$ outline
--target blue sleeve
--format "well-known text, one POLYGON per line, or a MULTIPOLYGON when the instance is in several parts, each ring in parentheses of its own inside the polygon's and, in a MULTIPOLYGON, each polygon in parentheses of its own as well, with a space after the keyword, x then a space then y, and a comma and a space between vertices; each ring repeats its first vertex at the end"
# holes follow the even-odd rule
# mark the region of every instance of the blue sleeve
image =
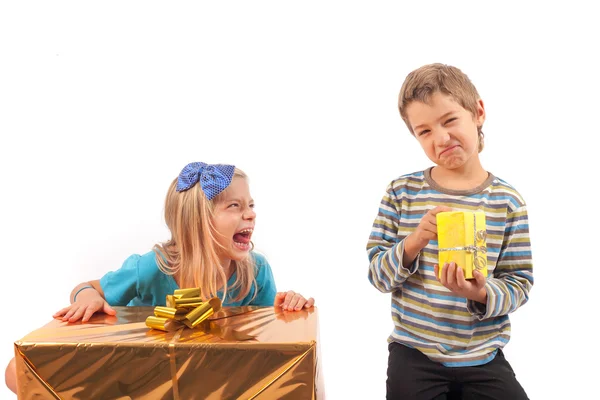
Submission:
POLYGON ((116 271, 107 272, 100 280, 100 285, 103 291, 105 299, 111 306, 125 306, 138 295, 138 279, 139 271, 138 264, 141 256, 136 254, 126 259, 121 268, 116 271))
POLYGON ((275 282, 271 268, 268 262, 264 256, 256 254, 254 254, 256 271, 257 271, 256 276, 257 292, 255 297, 250 303, 250 305, 261 306, 271 306, 274 304, 275 296, 277 292, 275 282))

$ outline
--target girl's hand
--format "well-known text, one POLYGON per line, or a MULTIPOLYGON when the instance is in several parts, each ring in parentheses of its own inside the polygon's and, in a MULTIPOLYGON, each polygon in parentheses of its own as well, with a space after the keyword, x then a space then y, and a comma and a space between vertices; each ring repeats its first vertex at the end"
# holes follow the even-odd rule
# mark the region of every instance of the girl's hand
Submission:
POLYGON ((281 307, 282 310, 289 311, 298 311, 304 308, 309 308, 313 307, 314 303, 314 299, 310 298, 307 300, 300 294, 293 291, 289 291, 285 292, 278 292, 275 297, 274 306, 277 307, 281 307))
POLYGON ((439 277, 439 267, 436 263, 434 267, 434 272, 436 277, 441 284, 454 293, 462 297, 485 304, 487 303, 487 293, 484 287, 486 283, 486 278, 480 271, 474 271, 473 274, 475 279, 471 280, 465 279, 464 272, 456 263, 452 262, 443 266, 441 277, 439 277))
POLYGON ((82 322, 87 322, 96 311, 101 311, 109 315, 116 315, 116 312, 92 286, 91 288, 87 288, 79 292, 76 297, 76 301, 69 306, 62 309, 53 315, 54 318, 62 317, 62 321, 75 322, 81 319, 82 322))

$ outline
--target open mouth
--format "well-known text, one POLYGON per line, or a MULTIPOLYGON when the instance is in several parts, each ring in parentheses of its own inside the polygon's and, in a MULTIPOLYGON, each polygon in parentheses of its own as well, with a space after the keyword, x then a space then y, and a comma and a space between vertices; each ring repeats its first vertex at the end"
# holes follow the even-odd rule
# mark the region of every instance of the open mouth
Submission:
POLYGON ((234 245, 241 250, 246 251, 251 250, 251 237, 253 232, 253 228, 246 228, 234 234, 233 239, 234 245))

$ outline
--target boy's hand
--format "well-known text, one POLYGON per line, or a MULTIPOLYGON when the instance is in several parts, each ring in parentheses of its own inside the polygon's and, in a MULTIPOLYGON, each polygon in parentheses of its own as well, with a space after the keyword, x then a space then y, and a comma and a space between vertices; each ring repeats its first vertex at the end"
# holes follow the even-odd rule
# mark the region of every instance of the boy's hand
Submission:
POLYGON ((403 265, 407 266, 412 263, 423 248, 427 245, 430 240, 437 240, 437 223, 436 216, 439 212, 448 211, 452 211, 452 209, 446 206, 437 206, 426 213, 422 218, 414 232, 407 236, 404 241, 404 248, 403 265))
POLYGON ((414 232, 410 234, 407 238, 413 242, 415 246, 419 247, 419 251, 427 245, 430 240, 437 240, 437 226, 436 215, 441 212, 452 211, 451 207, 443 206, 437 206, 426 213, 422 218, 414 232))
POLYGON ((304 308, 309 308, 313 307, 314 303, 314 299, 310 298, 307 300, 300 294, 293 291, 289 291, 287 292, 278 292, 275 297, 274 304, 275 307, 281 307, 282 310, 292 311, 296 311, 300 310, 304 308))
POLYGON ((62 309, 53 315, 54 319, 62 316, 62 321, 75 322, 81 319, 82 322, 87 322, 96 311, 101 311, 109 315, 116 315, 116 312, 94 288, 90 288, 82 291, 77 295, 76 301, 69 306, 62 309))
POLYGON ((487 294, 484 287, 486 283, 486 278, 480 271, 473 271, 474 280, 467 280, 464 275, 464 271, 453 262, 448 264, 445 264, 442 269, 441 278, 439 275, 439 267, 436 263, 434 267, 434 272, 436 277, 440 283, 454 293, 462 297, 485 304, 487 303, 487 294))

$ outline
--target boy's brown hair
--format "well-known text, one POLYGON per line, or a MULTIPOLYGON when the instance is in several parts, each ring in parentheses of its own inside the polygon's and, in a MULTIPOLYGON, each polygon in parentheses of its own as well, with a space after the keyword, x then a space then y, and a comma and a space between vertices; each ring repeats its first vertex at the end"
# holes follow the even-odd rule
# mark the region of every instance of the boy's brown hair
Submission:
MULTIPOLYGON (((472 114, 474 118, 477 116, 477 110, 479 95, 475 87, 468 77, 459 69, 455 67, 438 63, 423 66, 411 72, 406 78, 402 86, 399 94, 398 105, 401 116, 411 133, 415 135, 409 123, 406 111, 408 105, 415 101, 427 103, 432 95, 437 92, 451 96, 455 101, 472 114)), ((479 141, 479 152, 483 151, 484 143, 484 136, 481 125, 478 127, 479 141)))

